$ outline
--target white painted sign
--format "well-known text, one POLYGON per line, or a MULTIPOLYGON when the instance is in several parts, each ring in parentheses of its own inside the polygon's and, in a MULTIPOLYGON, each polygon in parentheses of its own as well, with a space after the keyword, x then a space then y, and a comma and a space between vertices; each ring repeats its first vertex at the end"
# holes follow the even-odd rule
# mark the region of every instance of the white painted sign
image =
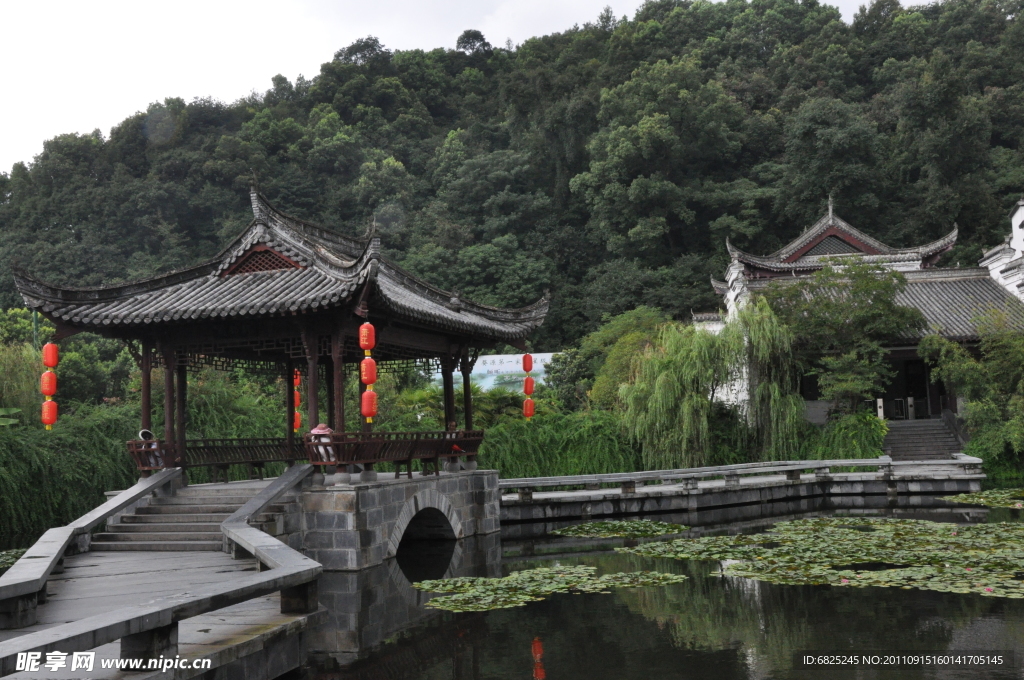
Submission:
MULTIPOLYGON (((483 390, 488 390, 494 387, 502 387, 516 391, 520 391, 526 374, 522 369, 522 354, 514 355, 483 355, 479 357, 471 373, 471 380, 483 390)), ((531 375, 538 384, 543 383, 546 375, 546 367, 555 353, 533 353, 533 369, 531 375)), ((438 371, 433 377, 434 383, 441 384, 441 375, 438 371)))

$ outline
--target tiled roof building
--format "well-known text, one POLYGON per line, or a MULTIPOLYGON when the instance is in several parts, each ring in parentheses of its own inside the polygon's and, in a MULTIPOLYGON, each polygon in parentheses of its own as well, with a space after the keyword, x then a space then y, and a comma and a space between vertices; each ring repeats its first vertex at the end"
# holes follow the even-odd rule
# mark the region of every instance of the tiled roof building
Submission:
MULTIPOLYGON (((750 295, 776 282, 801 279, 821 269, 830 258, 854 258, 901 272, 908 283, 897 299, 900 304, 921 310, 927 326, 894 341, 889 354, 895 376, 883 399, 886 417, 918 418, 937 417, 945 407, 956 411, 955 397, 930 379, 930 370, 916 353, 917 342, 926 334, 937 333, 953 341, 971 344, 980 341, 980 326, 990 311, 1002 312, 1011 328, 1024 331, 1024 200, 1019 201, 1010 214, 1011 232, 1003 244, 985 253, 977 267, 936 268, 939 257, 954 246, 958 233, 956 228, 937 241, 910 248, 895 249, 873 238, 836 216, 832 210, 785 247, 764 257, 748 254, 726 243, 731 259, 723 280, 711 280, 714 291, 723 297, 728 316, 732 316, 750 295)), ((813 421, 823 416, 825 405, 817 400, 817 386, 813 378, 805 378, 801 389, 809 402, 808 413, 813 421)), ((705 315, 694 315, 694 321, 715 332, 722 322, 705 315)))

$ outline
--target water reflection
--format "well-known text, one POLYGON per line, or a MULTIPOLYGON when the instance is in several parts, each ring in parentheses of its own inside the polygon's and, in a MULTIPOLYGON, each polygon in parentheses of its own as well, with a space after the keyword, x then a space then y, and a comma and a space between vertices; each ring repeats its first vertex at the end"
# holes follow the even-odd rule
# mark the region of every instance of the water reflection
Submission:
MULTIPOLYGON (((312 676, 321 680, 366 678, 463 679, 527 678, 577 680, 683 678, 759 679, 764 678, 1020 678, 1020 669, 994 671, 906 668, 804 670, 794 665, 794 654, 809 651, 852 652, 884 651, 1013 650, 1024 661, 1024 601, 901 589, 782 586, 721 575, 719 563, 652 559, 612 552, 615 542, 547 537, 525 538, 520 530, 517 537, 503 539, 497 535, 432 545, 426 553, 415 552, 425 545, 410 543, 399 558, 360 573, 324 573, 321 582, 321 600, 331 611, 331 621, 313 634, 312 676), (473 614, 450 614, 422 606, 431 597, 411 587, 410 580, 426 576, 499 576, 515 570, 557 563, 594 565, 602 573, 651 569, 686 574, 689 580, 665 587, 617 590, 607 595, 557 595, 524 607, 473 614)), ((694 532, 759 531, 779 520, 826 514, 883 515, 945 521, 985 521, 986 510, 920 502, 911 506, 816 508, 803 514, 790 507, 763 507, 765 514, 754 516, 745 508, 736 508, 733 522, 716 510, 706 516, 688 513, 672 520, 694 526, 694 532)))

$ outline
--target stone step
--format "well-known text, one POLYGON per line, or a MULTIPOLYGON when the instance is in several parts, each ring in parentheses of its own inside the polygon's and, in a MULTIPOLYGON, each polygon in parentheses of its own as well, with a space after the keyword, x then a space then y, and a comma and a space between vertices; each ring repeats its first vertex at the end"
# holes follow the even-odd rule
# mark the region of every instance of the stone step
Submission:
POLYGON ((230 513, 184 513, 180 514, 172 513, 164 514, 143 514, 125 515, 121 516, 121 522, 127 524, 142 524, 146 525, 160 523, 214 523, 219 524, 230 517, 230 513))
POLYGON ((164 523, 133 523, 108 525, 106 529, 108 533, 176 532, 186 531, 191 532, 200 532, 221 533, 220 523, 192 523, 166 522, 164 523))
POLYGON ((236 505, 240 506, 249 501, 250 497, 242 496, 214 495, 208 496, 183 496, 159 497, 151 499, 150 505, 191 505, 226 504, 236 505))
POLYGON ((151 505, 137 508, 135 512, 139 515, 170 514, 202 514, 225 513, 229 515, 239 509, 242 505, 214 504, 208 505, 151 505))
POLYGON ((112 533, 97 533, 92 538, 93 545, 97 542, 123 542, 180 541, 209 541, 220 540, 222 535, 218 530, 214 532, 133 533, 118 532, 112 533))
POLYGON ((97 552, 120 551, 220 551, 224 548, 222 541, 188 541, 116 542, 93 542, 90 547, 90 551, 97 552))

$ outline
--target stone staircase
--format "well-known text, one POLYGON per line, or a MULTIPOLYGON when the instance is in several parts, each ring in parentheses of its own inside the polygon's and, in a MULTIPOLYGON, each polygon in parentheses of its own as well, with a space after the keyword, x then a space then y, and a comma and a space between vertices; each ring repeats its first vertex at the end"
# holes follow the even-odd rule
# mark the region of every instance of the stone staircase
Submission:
MULTIPOLYGON (((174 496, 150 498, 147 505, 136 508, 132 514, 123 514, 116 523, 108 522, 105 531, 92 537, 90 550, 94 552, 109 551, 219 551, 224 548, 220 524, 252 497, 260 488, 249 486, 236 486, 232 484, 203 484, 178 489, 174 496)), ((279 515, 290 509, 286 498, 284 503, 272 504, 264 514, 256 518, 252 525, 273 534, 279 515)))
POLYGON ((961 453, 963 448, 954 434, 941 419, 922 419, 918 420, 887 420, 889 431, 885 439, 884 448, 894 461, 905 461, 949 459, 956 453, 961 453))

